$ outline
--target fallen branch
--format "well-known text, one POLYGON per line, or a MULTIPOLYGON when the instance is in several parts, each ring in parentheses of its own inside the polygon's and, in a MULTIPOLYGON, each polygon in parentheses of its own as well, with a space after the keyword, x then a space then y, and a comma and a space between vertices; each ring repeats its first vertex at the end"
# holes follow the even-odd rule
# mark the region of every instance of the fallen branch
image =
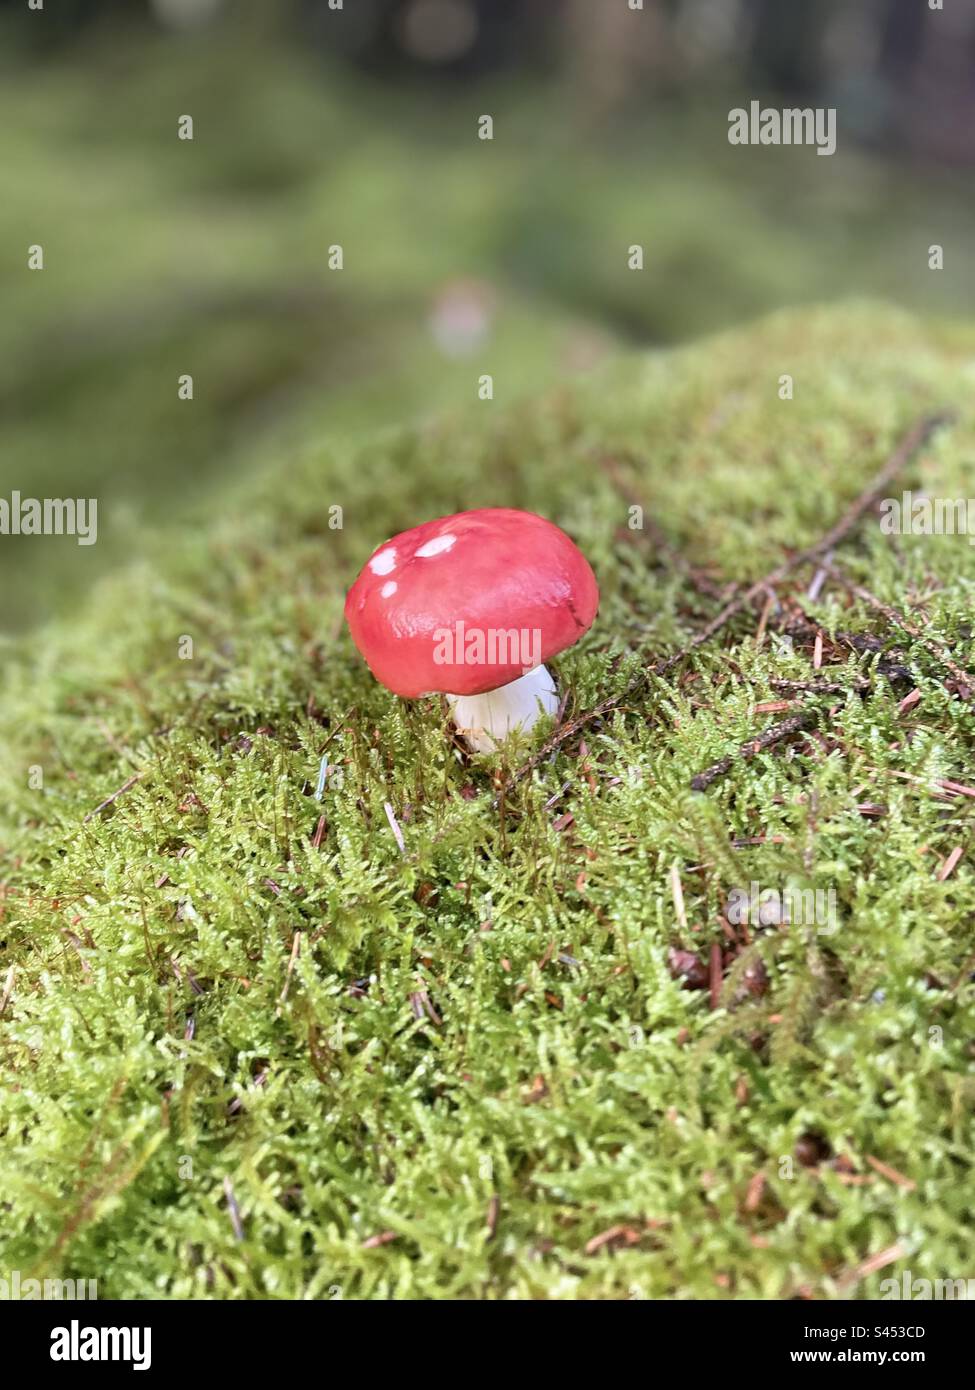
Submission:
POLYGON ((102 811, 112 804, 142 778, 143 773, 139 772, 134 775, 114 792, 104 800, 83 818, 83 824, 88 823, 102 811))
POLYGON ((854 1268, 841 1273, 835 1281, 837 1288, 844 1290, 853 1286, 868 1276, 907 1256, 909 1252, 908 1245, 898 1241, 864 1260, 854 1268))
POLYGON ((975 692, 975 678, 956 663, 943 645, 925 634, 919 627, 903 614, 871 593, 868 589, 850 579, 833 563, 826 567, 831 575, 850 593, 882 616, 892 625, 901 629, 916 641, 960 683, 962 699, 970 699, 975 692))
POLYGON ((658 661, 632 678, 621 694, 608 698, 556 729, 550 737, 507 781, 504 791, 518 783, 564 744, 590 725, 619 709, 639 690, 648 686, 653 679, 668 673, 719 632, 758 596, 778 584, 793 572, 833 549, 848 536, 860 520, 885 494, 892 480, 913 458, 939 428, 952 420, 952 414, 945 412, 923 418, 911 428, 870 483, 832 528, 812 545, 792 555, 762 578, 737 595, 687 643, 670 657, 658 661))
POLYGON ((817 680, 801 680, 773 678, 768 681, 769 686, 773 689, 789 693, 828 694, 845 695, 851 691, 866 692, 872 688, 872 681, 863 677, 855 677, 852 681, 846 684, 825 679, 817 680))
POLYGON ((1 1019, 13 994, 15 979, 15 968, 12 964, 7 973, 2 995, 0 998, 0 1017, 1 1019))
POLYGON ((737 761, 750 759, 798 733, 818 720, 818 710, 814 707, 810 707, 765 729, 762 733, 743 744, 734 755, 727 755, 711 765, 693 778, 690 785, 692 790, 702 791, 730 770, 737 761))

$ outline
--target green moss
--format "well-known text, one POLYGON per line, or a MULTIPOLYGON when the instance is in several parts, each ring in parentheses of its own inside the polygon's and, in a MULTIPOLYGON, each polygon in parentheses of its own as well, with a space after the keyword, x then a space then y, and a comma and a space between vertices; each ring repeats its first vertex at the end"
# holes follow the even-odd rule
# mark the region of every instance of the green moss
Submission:
MULTIPOLYGON (((0 1268, 98 1278, 101 1296, 762 1297, 872 1293, 887 1272, 937 1278, 970 1273, 973 928, 972 797, 936 795, 938 778, 972 784, 972 717, 927 651, 828 584, 814 610, 827 631, 873 632, 900 648, 922 697, 910 710, 870 656, 842 655, 830 667, 851 692, 826 705, 819 736, 736 765, 704 795, 689 791, 691 777, 777 717, 754 708, 777 697, 772 678, 810 679, 810 652, 744 618, 587 738, 586 760, 571 743, 495 808, 491 764, 462 765, 435 700, 404 704, 373 683, 341 626, 343 591, 374 544, 439 512, 494 502, 536 509, 567 527, 594 562, 604 601, 593 631, 556 665, 575 712, 621 689, 643 662, 677 648, 714 610, 627 525, 627 507, 595 460, 611 454, 670 541, 716 581, 754 579, 829 527, 918 415, 951 404, 961 413, 906 472, 903 484, 951 498, 970 493, 974 334, 867 307, 785 315, 673 355, 617 359, 594 380, 517 406, 482 405, 421 427, 327 445, 277 442, 259 475, 204 501, 197 526, 131 542, 137 563, 98 584, 80 617, 6 646, 3 682, 2 983, 14 969, 1 1027, 0 1268), (717 1007, 670 976, 667 951, 676 944, 707 957, 730 889, 752 883, 835 891, 838 930, 756 930, 717 1007), (908 1255, 882 1274, 842 1286, 843 1274, 899 1239, 908 1255), (762 960, 769 989, 738 1000, 745 967, 762 960), (817 1169, 794 1157, 808 1134, 830 1150, 817 1169), (343 770, 318 803, 314 793, 323 754, 343 770), (901 1186, 870 1167, 867 1154, 911 1180, 901 1186), (937 870, 956 845, 966 851, 945 882, 937 870), (677 868, 688 922, 679 923, 671 884, 677 868), (234 1233, 224 1180, 238 1203, 244 1239, 234 1233), (778 400, 780 374, 795 376, 795 400, 778 400), (406 841, 401 854, 384 812, 390 804, 406 841), (344 507, 344 530, 328 530, 328 505, 344 507), (137 773, 139 779, 102 811, 87 815, 137 773), (767 1179, 758 1204, 746 1197, 759 1170, 767 1179), (843 1181, 840 1153, 867 1182, 843 1181), (616 1225, 628 1233, 588 1248, 616 1225)), ((971 618, 975 556, 965 537, 883 537, 873 520, 842 548, 847 571, 973 664, 971 618)))

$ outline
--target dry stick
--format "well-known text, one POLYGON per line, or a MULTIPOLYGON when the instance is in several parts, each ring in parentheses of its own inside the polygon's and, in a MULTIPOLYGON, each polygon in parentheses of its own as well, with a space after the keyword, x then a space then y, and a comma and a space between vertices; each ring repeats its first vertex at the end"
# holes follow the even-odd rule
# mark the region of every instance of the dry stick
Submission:
POLYGON ((88 823, 103 810, 113 803, 124 793, 140 780, 144 774, 139 771, 83 818, 83 823, 88 823))
POLYGON ((827 680, 799 680, 772 678, 768 682, 771 688, 788 693, 831 694, 848 694, 851 690, 865 692, 872 689, 872 681, 863 677, 856 677, 849 683, 845 684, 840 682, 827 680))
POLYGON ((245 1234, 239 1206, 230 1177, 226 1174, 223 1181, 223 1188, 226 1200, 231 1224, 236 1241, 244 1240, 245 1234))
POLYGON ((818 712, 813 706, 791 717, 771 725, 760 734, 750 739, 740 747, 736 754, 725 756, 694 777, 690 784, 692 790, 703 791, 715 780, 729 771, 736 761, 753 757, 801 731, 818 719, 818 712))
POLYGON ((2 1017, 13 994, 15 979, 15 968, 12 964, 8 971, 5 982, 2 995, 0 998, 0 1017, 2 1017))
POLYGON ((657 662, 633 678, 621 694, 608 698, 560 727, 508 780, 505 790, 520 781, 566 742, 591 724, 618 709, 640 688, 648 685, 653 677, 664 675, 719 632, 763 591, 776 585, 798 568, 820 557, 843 541, 861 519, 880 499, 897 473, 905 467, 938 429, 955 418, 948 411, 921 419, 909 430, 869 485, 828 532, 810 547, 796 553, 735 597, 697 634, 675 654, 657 662))
MULTIPOLYGON (((890 659, 890 654, 885 654, 884 643, 874 636, 838 629, 830 635, 834 644, 843 644, 858 654, 877 654, 876 673, 885 676, 889 681, 914 680, 914 675, 910 669, 899 662, 890 659)), ((791 637, 814 635, 820 643, 825 630, 821 624, 810 619, 802 612, 797 596, 792 594, 789 602, 798 609, 801 616, 790 614, 787 620, 779 623, 779 630, 791 637)), ((813 682, 808 683, 813 691, 819 684, 825 693, 832 693, 828 688, 830 683, 826 677, 816 677, 813 682)), ((868 678, 858 677, 852 688, 873 689, 873 682, 868 678)), ((778 680, 770 680, 772 687, 784 689, 790 684, 802 685, 802 682, 785 682, 778 680)))
POLYGON ((908 1253, 908 1248, 902 1241, 898 1241, 861 1262, 858 1266, 839 1275, 836 1282, 838 1288, 845 1289, 858 1283, 865 1277, 905 1257, 908 1253))
POLYGON ((920 644, 954 676, 970 694, 975 691, 975 678, 956 663, 942 644, 927 636, 919 627, 903 614, 878 598, 865 588, 853 581, 834 564, 825 566, 830 574, 852 594, 880 614, 892 625, 900 628, 920 644))

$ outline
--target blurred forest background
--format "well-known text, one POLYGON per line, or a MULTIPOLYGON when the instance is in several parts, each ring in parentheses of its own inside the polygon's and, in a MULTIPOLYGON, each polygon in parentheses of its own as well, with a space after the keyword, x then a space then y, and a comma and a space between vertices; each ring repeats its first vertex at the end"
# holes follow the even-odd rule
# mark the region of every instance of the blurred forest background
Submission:
POLYGON ((0 538, 0 628, 21 629, 69 606, 101 572, 202 509, 219 508, 226 482, 277 448, 285 487, 289 457, 339 434, 396 425, 435 409, 468 407, 480 372, 491 371, 502 402, 591 368, 622 347, 662 348, 783 305, 858 296, 894 301, 935 316, 972 316, 975 280, 963 262, 975 241, 975 0, 949 0, 941 13, 916 0, 646 0, 641 13, 618 0, 348 0, 336 11, 324 0, 69 0, 30 12, 24 0, 0 0, 0 495, 98 497, 99 544, 85 549, 69 538, 0 538), (730 147, 727 112, 756 98, 767 104, 838 107, 838 153, 825 159, 810 149, 730 147), (632 242, 647 249, 643 273, 626 268, 632 242), (44 272, 27 270, 27 247, 44 245, 44 272), (945 270, 928 270, 928 246, 946 246, 945 270), (493 114, 494 142, 476 139, 480 114, 493 114), (193 374, 193 403, 176 398, 180 374, 193 374), (176 138, 180 115, 193 115, 194 141, 176 138), (343 245, 344 270, 328 270, 329 245, 343 245))

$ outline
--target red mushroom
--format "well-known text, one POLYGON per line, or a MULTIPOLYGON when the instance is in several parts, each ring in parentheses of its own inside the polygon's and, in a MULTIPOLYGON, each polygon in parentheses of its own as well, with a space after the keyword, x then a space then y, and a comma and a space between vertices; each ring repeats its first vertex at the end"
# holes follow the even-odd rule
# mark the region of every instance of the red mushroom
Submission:
POLYGON ((348 593, 344 611, 353 640, 376 678, 393 692, 407 699, 434 692, 447 693, 455 725, 477 751, 492 751, 509 732, 530 729, 540 715, 556 712, 555 684, 543 663, 575 643, 592 625, 598 606, 598 588, 590 565, 571 539, 558 526, 535 514, 507 508, 487 508, 436 519, 395 536, 375 551, 348 593))

